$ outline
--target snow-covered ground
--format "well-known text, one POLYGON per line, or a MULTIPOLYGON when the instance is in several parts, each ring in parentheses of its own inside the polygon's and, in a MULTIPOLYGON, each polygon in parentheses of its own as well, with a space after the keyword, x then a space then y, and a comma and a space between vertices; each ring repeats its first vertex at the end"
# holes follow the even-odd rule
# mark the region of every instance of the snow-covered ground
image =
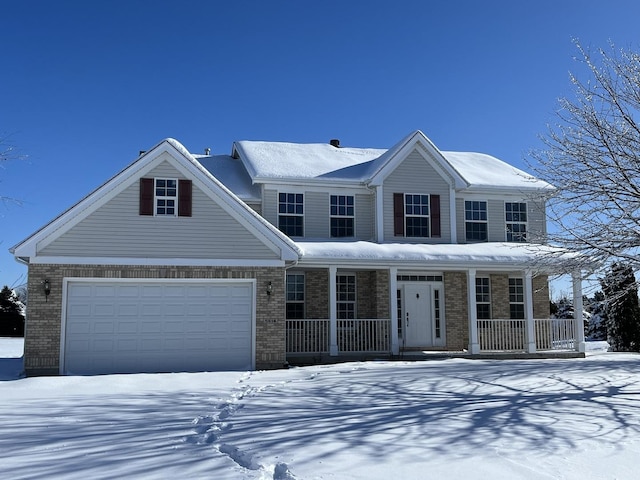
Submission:
MULTIPOLYGON (((640 355, 607 353, 599 345, 586 359, 501 361, 451 359, 419 362, 386 362, 352 363, 275 371, 75 377, 14 378, 17 359, 0 359, 0 415, 0 478, 25 479, 112 479, 121 478, 166 479, 416 479, 637 479, 637 461, 640 456, 640 355)), ((21 339, 0 339, 0 357, 21 354, 21 339)))

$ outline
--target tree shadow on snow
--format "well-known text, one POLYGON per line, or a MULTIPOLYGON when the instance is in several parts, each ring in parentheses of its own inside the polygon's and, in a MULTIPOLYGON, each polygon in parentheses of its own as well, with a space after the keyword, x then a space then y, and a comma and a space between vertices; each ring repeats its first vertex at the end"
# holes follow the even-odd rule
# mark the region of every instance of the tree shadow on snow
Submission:
POLYGON ((481 454, 487 450, 545 454, 574 448, 594 439, 611 445, 640 435, 640 358, 629 361, 592 360, 586 365, 580 360, 425 362, 411 365, 401 364, 388 369, 388 375, 351 364, 338 372, 319 369, 306 380, 268 389, 248 401, 246 407, 235 418, 232 433, 236 444, 283 453, 301 448, 316 453, 315 458, 356 449, 373 460, 389 454, 400 454, 405 450, 419 448, 425 455, 441 453, 464 456, 470 453, 481 454))

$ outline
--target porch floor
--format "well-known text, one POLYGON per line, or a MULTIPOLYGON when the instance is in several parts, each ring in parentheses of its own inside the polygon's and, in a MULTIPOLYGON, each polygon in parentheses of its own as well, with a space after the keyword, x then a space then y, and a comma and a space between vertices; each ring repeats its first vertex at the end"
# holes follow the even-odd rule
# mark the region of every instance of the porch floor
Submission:
POLYGON ((395 355, 384 353, 345 353, 334 357, 327 354, 296 354, 287 356, 287 364, 293 366, 306 366, 322 364, 333 364, 354 361, 417 361, 440 360, 459 358, 474 360, 514 360, 537 359, 556 359, 585 358, 585 352, 567 351, 542 351, 533 353, 519 352, 486 352, 473 355, 466 351, 420 350, 408 350, 395 355))

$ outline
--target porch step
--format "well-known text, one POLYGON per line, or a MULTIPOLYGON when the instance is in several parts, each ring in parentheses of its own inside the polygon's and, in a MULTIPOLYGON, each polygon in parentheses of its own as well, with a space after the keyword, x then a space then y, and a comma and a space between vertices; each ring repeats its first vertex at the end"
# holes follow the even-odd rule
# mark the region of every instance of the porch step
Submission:
POLYGON ((440 360, 459 358, 474 360, 514 360, 537 359, 556 359, 585 358, 585 353, 570 351, 548 351, 532 353, 518 352, 498 352, 484 353, 473 355, 466 351, 430 351, 413 350, 402 352, 396 356, 386 353, 379 353, 343 354, 336 356, 330 356, 326 354, 306 355, 301 354, 288 356, 287 361, 290 366, 306 366, 322 364, 333 364, 354 361, 417 361, 440 360))

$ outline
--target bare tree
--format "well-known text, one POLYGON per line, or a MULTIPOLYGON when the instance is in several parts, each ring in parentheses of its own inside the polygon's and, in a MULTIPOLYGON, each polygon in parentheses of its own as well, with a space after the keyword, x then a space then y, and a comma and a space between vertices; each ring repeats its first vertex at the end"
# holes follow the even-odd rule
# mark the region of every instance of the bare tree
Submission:
MULTIPOLYGON (((4 168, 4 164, 12 160, 24 159, 25 155, 19 153, 16 147, 9 142, 9 136, 0 136, 0 169, 4 168)), ((2 195, 2 192, 0 188, 0 202, 11 202, 21 204, 20 200, 2 195)))
POLYGON ((620 261, 631 266, 636 273, 640 268, 640 130, 638 119, 640 111, 640 54, 627 49, 617 50, 614 45, 593 52, 574 41, 580 54, 577 61, 586 68, 589 79, 580 80, 577 75, 569 74, 575 92, 572 98, 561 98, 557 121, 542 138, 545 148, 532 152, 531 168, 540 177, 558 188, 548 198, 549 230, 549 241, 581 253, 582 267, 590 269, 597 265, 603 268, 620 261))

